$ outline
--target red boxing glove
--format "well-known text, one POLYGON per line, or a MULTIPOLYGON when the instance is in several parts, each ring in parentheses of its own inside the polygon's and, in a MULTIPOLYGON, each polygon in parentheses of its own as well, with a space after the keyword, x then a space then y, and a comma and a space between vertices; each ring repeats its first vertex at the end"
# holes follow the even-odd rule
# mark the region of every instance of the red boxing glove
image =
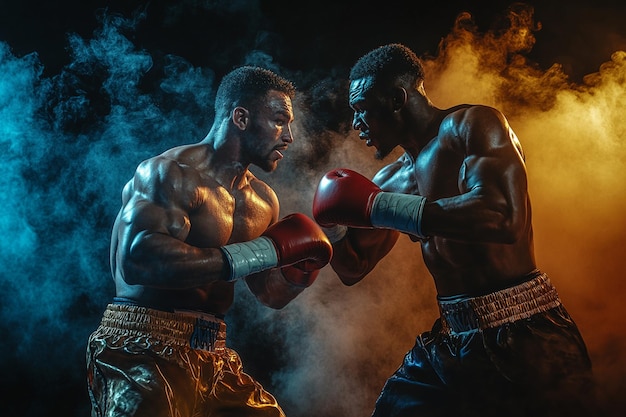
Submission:
POLYGON ((371 216, 372 205, 377 194, 382 191, 379 187, 363 175, 348 169, 340 168, 328 172, 321 180, 314 195, 312 212, 315 219, 321 226, 328 227, 338 224, 361 228, 372 227, 371 216))
POLYGON ((332 245, 320 227, 306 215, 299 213, 295 213, 285 217, 268 228, 262 235, 271 239, 278 255, 278 266, 287 266, 291 265, 295 268, 308 273, 322 268, 329 262, 332 256, 332 245))
MULTIPOLYGON (((320 227, 311 219, 302 213, 296 213, 285 217, 272 225, 259 237, 250 241, 231 244, 221 247, 230 270, 226 280, 232 281, 267 269, 292 265, 297 269, 308 273, 321 268, 329 262, 332 256, 332 245, 320 227)), ((304 285, 308 279, 311 283, 316 278, 297 278, 292 274, 288 272, 286 278, 293 277, 295 285, 304 285)))
POLYGON ((318 275, 320 270, 316 269, 311 271, 307 271, 299 268, 300 264, 296 264, 291 266, 286 266, 281 269, 282 274, 288 282, 295 286, 302 287, 308 287, 313 284, 316 279, 318 275))

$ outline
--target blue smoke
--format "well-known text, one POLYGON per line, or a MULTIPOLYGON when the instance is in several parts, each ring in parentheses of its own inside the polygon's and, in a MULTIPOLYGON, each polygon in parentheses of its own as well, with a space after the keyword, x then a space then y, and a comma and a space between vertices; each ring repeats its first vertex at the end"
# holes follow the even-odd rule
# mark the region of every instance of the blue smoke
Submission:
MULTIPOLYGON (((3 153, 0 186, 0 387, 6 394, 0 408, 2 417, 85 416, 89 414, 84 358, 86 341, 114 293, 108 261, 111 225, 120 206, 122 188, 140 162, 171 147, 200 140, 210 128, 215 81, 234 64, 261 65, 297 81, 301 94, 297 106, 298 138, 272 178, 284 214, 295 210, 309 213, 312 188, 331 163, 373 172, 376 167, 369 152, 356 140, 335 142, 346 137, 352 116, 345 95, 347 69, 341 67, 342 57, 351 62, 362 50, 359 44, 373 47, 381 37, 398 36, 417 44, 427 37, 425 23, 415 26, 415 15, 406 12, 404 22, 389 18, 389 29, 359 33, 359 39, 341 34, 340 26, 351 24, 340 3, 309 3, 309 14, 294 16, 289 2, 185 0, 178 2, 149 2, 158 21, 143 38, 136 33, 146 18, 146 8, 129 18, 101 13, 98 28, 88 39, 75 34, 66 35, 69 63, 50 76, 36 52, 18 57, 7 43, 0 42, 0 148, 3 153), (156 50, 180 43, 183 50, 206 51, 195 65, 178 55, 156 50), (272 16, 295 43, 272 32, 264 13, 272 16), (290 74, 278 65, 290 61, 303 70, 290 74), (333 59, 325 65, 319 50, 328 45, 333 59), (192 20, 200 30, 186 30, 179 22, 192 20), (314 31, 308 31, 307 18, 314 20, 314 31), (306 35, 292 33, 293 26, 306 35)), ((402 269, 388 268, 381 277, 369 279, 362 288, 344 288, 330 271, 285 311, 264 310, 241 285, 229 319, 229 343, 241 353, 246 370, 277 396, 290 416, 367 414, 386 376, 384 370, 393 368, 417 329, 430 324, 430 280, 421 288, 395 287, 401 277, 421 272, 405 253, 396 251, 389 264, 402 269), (382 310, 386 304, 396 311, 393 315, 382 310), (395 301, 397 291, 401 291, 402 301, 395 301)), ((615 314, 604 314, 620 310, 612 295, 620 288, 609 272, 621 270, 598 250, 609 247, 608 255, 620 252, 598 236, 597 250, 585 251, 587 260, 566 266, 582 276, 594 263, 602 266, 596 286, 610 289, 588 296, 614 306, 612 310, 599 309, 593 302, 577 309, 599 328, 595 351, 607 370, 604 384, 612 386, 608 397, 621 398, 624 376, 619 347, 624 343, 615 314)), ((623 35, 603 43, 604 49, 623 44, 623 35)), ((377 25, 385 29, 383 8, 376 11, 377 25)), ((354 29, 361 29, 362 20, 355 20, 354 29)), ((535 92, 523 89, 519 96, 535 92)))
MULTIPOLYGON (((194 65, 178 55, 137 46, 139 29, 147 18, 147 8, 139 9, 130 18, 100 10, 98 27, 88 39, 70 32, 66 38, 69 63, 49 76, 37 52, 18 57, 8 44, 0 41, 0 146, 4 153, 0 194, 0 224, 3 234, 0 244, 0 390, 16 392, 0 409, 2 416, 88 415, 90 406, 86 389, 85 346, 90 333, 98 326, 103 310, 115 293, 109 266, 110 231, 121 202, 121 190, 141 161, 177 145, 197 142, 205 136, 212 122, 216 78, 239 64, 258 65, 299 81, 299 91, 321 74, 289 74, 274 60, 273 53, 280 42, 276 34, 260 29, 259 8, 251 1, 225 2, 186 2, 161 9, 164 31, 187 9, 220 10, 211 20, 230 12, 239 19, 245 13, 244 25, 249 32, 211 52, 211 67, 194 65)), ((259 336, 258 330, 275 318, 240 285, 229 319, 229 344, 240 352, 248 371, 271 390, 273 373, 286 365, 279 356, 283 356, 289 325, 280 326, 259 336)), ((303 121, 305 128, 321 132, 329 124, 312 116, 337 96, 324 97, 331 89, 319 87, 296 105, 313 109, 303 121)), ((328 139, 318 136, 310 143, 318 157, 329 151, 328 139)), ((280 194, 288 195, 294 184, 276 184, 280 194)), ((341 112, 321 112, 325 119, 345 116, 341 112)), ((308 168, 316 161, 306 158, 308 168)), ((302 193, 301 184, 294 185, 302 193)))
POLYGON ((98 323, 104 307, 115 292, 108 265, 109 233, 120 203, 120 191, 140 161, 172 146, 197 141, 205 135, 212 117, 214 74, 211 70, 194 67, 179 56, 165 55, 157 62, 145 51, 137 49, 123 33, 132 31, 142 16, 131 19, 103 15, 100 27, 89 40, 71 34, 67 39, 72 60, 58 75, 43 77, 44 68, 36 53, 17 58, 6 43, 0 43, 0 146, 4 154, 0 192, 0 224, 3 236, 0 242, 0 330, 1 380, 3 389, 10 387, 19 393, 3 415, 85 414, 88 400, 84 386, 84 357, 86 340, 98 323), (156 72, 149 86, 143 85, 150 71, 156 72))

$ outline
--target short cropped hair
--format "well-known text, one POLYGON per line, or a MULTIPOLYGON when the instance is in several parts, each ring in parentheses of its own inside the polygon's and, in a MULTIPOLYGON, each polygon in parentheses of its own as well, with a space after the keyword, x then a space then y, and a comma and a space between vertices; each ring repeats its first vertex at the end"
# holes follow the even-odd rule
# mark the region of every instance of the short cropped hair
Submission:
POLYGON ((350 72, 350 81, 367 77, 372 77, 375 83, 379 83, 387 85, 392 83, 396 78, 403 78, 414 85, 424 80, 424 70, 421 62, 415 53, 409 48, 404 45, 397 43, 393 43, 375 48, 363 56, 355 63, 350 72))
POLYGON ((263 99, 270 90, 275 90, 288 95, 292 100, 295 96, 296 90, 292 82, 267 69, 251 66, 242 66, 231 71, 223 77, 218 88, 215 99, 215 109, 216 115, 226 113, 230 113, 235 106, 252 107, 263 99))

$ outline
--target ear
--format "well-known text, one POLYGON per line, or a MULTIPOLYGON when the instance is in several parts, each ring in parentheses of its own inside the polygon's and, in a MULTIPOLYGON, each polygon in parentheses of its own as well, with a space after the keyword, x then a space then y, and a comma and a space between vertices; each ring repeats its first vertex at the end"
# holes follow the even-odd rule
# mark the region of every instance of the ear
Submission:
POLYGON ((242 107, 238 106, 233 110, 232 115, 232 120, 235 125, 241 130, 245 130, 249 121, 249 111, 242 107))
POLYGON ((407 101, 408 97, 407 91, 402 87, 396 87, 393 91, 393 96, 392 98, 394 112, 399 110, 404 106, 407 101))

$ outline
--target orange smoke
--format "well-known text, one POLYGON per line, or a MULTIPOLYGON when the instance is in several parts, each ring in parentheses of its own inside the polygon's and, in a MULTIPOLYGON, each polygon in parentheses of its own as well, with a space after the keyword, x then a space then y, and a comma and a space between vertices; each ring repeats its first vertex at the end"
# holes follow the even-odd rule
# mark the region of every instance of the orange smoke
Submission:
POLYGON ((596 72, 585 77, 582 85, 572 84, 557 64, 543 72, 530 64, 520 55, 532 42, 533 23, 530 15, 513 14, 511 29, 501 37, 474 33, 462 24, 467 15, 459 19, 454 30, 444 43, 440 56, 427 62, 427 89, 436 104, 447 106, 460 101, 492 105, 504 111, 525 148, 533 206, 536 252, 539 267, 546 271, 556 285, 566 306, 578 324, 586 340, 607 406, 611 411, 625 408, 622 394, 626 387, 626 336, 622 319, 624 308, 622 299, 626 289, 623 278, 623 257, 626 247, 626 158, 626 51, 616 51, 596 72))
MULTIPOLYGON (((508 29, 500 33, 478 33, 469 13, 460 14, 453 31, 441 42, 438 56, 424 59, 426 74, 425 88, 435 105, 441 108, 463 103, 492 105, 504 112, 525 149, 534 219, 535 245, 538 267, 547 272, 556 286, 566 307, 578 324, 588 346, 607 409, 617 412, 626 408, 626 372, 626 335, 623 322, 625 289, 623 259, 626 247, 626 97, 626 52, 616 51, 597 73, 588 75, 580 85, 571 82, 558 63, 543 71, 524 57, 535 43, 534 33, 542 27, 534 21, 532 8, 519 7, 510 11, 508 29)), ((390 255, 362 282, 352 287, 343 287, 330 268, 325 268, 316 284, 286 311, 304 310, 312 322, 306 338, 289 342, 300 354, 299 365, 282 376, 291 383, 280 394, 287 398, 299 398, 302 415, 308 415, 305 409, 316 410, 310 415, 368 415, 385 380, 400 363, 405 352, 412 347, 416 334, 429 329, 437 314, 433 283, 422 262, 419 246, 402 238, 390 255)), ((355 133, 346 138, 340 137, 325 168, 350 167, 370 176, 383 165, 358 139, 355 133)), ((310 212, 311 195, 324 170, 303 175, 296 189, 279 190, 284 212, 296 211, 310 212), (292 202, 288 195, 298 195, 292 202)), ((308 149, 300 148, 301 158, 310 155, 308 149)), ((304 140, 293 145, 307 147, 304 140)))

